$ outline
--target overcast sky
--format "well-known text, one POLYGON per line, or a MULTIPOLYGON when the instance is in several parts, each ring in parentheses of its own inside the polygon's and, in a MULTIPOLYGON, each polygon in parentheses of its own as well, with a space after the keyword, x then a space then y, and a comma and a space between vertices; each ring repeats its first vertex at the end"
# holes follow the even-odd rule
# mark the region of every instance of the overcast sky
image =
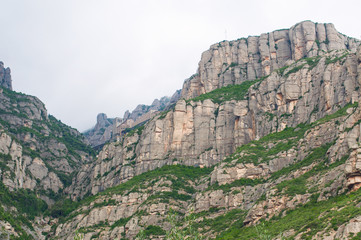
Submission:
POLYGON ((226 39, 231 40, 289 27, 303 20, 311 20, 317 22, 334 23, 338 31, 352 37, 361 38, 360 15, 361 1, 357 0, 330 1, 304 0, 300 1, 286 0, 177 0, 146 0, 140 1, 118 0, 0 0, 1 6, 0 60, 12 70, 13 86, 14 90, 37 96, 45 103, 49 113, 71 126, 83 131, 95 125, 97 113, 104 112, 110 117, 122 117, 126 109, 132 110, 139 104, 151 104, 153 99, 172 94, 181 87, 184 80, 196 72, 201 53, 209 48, 212 44, 226 39))

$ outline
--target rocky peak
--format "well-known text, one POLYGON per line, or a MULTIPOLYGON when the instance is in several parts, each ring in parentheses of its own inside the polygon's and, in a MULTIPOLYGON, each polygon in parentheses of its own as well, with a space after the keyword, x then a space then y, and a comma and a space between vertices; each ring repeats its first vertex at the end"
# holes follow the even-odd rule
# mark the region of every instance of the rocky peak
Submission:
POLYGON ((4 67, 4 63, 0 61, 0 86, 4 87, 8 89, 12 90, 12 85, 11 72, 10 68, 6 68, 4 67))
POLYGON ((171 98, 166 96, 162 97, 163 98, 153 100, 151 105, 140 104, 131 112, 128 110, 125 112, 123 118, 119 118, 111 119, 107 118, 106 114, 102 113, 97 115, 97 122, 94 128, 91 129, 84 133, 84 134, 92 146, 100 146, 107 142, 120 136, 121 136, 124 131, 147 121, 157 113, 166 109, 172 104, 175 104, 178 100, 180 96, 180 90, 177 90, 171 98))
POLYGON ((336 30, 333 24, 329 23, 325 24, 308 21, 303 21, 287 29, 278 30, 258 36, 252 36, 231 41, 225 41, 212 45, 209 50, 205 51, 202 55, 197 73, 192 76, 184 82, 181 96, 186 99, 193 98, 221 87, 233 84, 239 84, 247 80, 252 80, 269 75, 273 71, 306 57, 314 57, 335 50, 349 50, 354 53, 360 41, 356 39, 347 37, 336 30))
POLYGON ((99 113, 97 116, 97 124, 103 125, 102 124, 107 121, 107 115, 103 113, 99 113))
POLYGON ((85 132, 84 135, 92 146, 98 146, 103 144, 111 139, 112 135, 112 127, 114 122, 115 122, 113 118, 108 118, 106 114, 100 112, 97 116, 97 122, 95 126, 91 129, 85 132))

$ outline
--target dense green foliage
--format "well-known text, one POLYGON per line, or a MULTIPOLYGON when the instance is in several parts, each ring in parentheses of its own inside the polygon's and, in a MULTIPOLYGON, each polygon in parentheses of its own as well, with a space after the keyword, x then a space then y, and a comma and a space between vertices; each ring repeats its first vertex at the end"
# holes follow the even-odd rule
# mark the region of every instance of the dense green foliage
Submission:
POLYGON ((130 136, 133 136, 136 132, 138 135, 142 135, 141 134, 144 128, 144 125, 149 121, 145 121, 131 128, 126 128, 123 132, 123 134, 127 134, 128 138, 130 136))
POLYGON ((196 102, 199 101, 203 101, 209 98, 212 102, 220 104, 226 101, 235 100, 244 100, 249 88, 256 83, 261 81, 267 77, 265 77, 251 81, 246 81, 238 85, 229 85, 225 87, 219 88, 207 93, 201 95, 195 98, 186 101, 188 102, 192 101, 196 102))
POLYGON ((332 57, 327 57, 326 60, 326 64, 329 64, 334 63, 338 61, 340 61, 346 58, 349 54, 349 52, 345 52, 344 54, 338 57, 330 58, 332 57))
POLYGON ((12 192, 0 181, 0 219, 7 222, 11 224, 11 225, 20 236, 17 238, 13 237, 12 239, 34 239, 24 231, 24 225, 28 228, 33 230, 32 225, 29 220, 34 220, 34 217, 42 214, 47 208, 47 204, 42 200, 37 197, 33 192, 29 190, 21 189, 12 192), (9 210, 5 211, 4 207, 9 208, 14 207, 18 210, 15 212, 9 210))
POLYGON ((187 166, 179 165, 167 165, 160 168, 142 174, 134 177, 128 181, 117 186, 110 188, 105 191, 101 193, 102 195, 106 194, 121 194, 126 191, 135 190, 139 188, 143 188, 149 184, 149 181, 168 175, 174 176, 177 180, 177 184, 180 184, 186 180, 194 181, 202 176, 207 175, 214 169, 212 168, 203 168, 187 166))
MULTIPOLYGON (((279 216, 274 217, 269 221, 264 221, 264 225, 267 229, 271 237, 275 237, 288 230, 294 229, 296 234, 303 232, 302 239, 311 239, 318 232, 323 230, 327 233, 331 228, 337 230, 340 225, 361 214, 361 208, 357 207, 361 197, 361 191, 359 191, 338 196, 329 199, 329 200, 317 202, 317 195, 311 199, 311 201, 304 205, 299 207, 294 210, 289 210, 285 216, 282 216, 282 212, 279 216)), ((257 239, 257 228, 252 226, 249 227, 234 225, 217 237, 217 239, 257 239)))
POLYGON ((161 228, 161 227, 153 225, 149 225, 145 228, 144 233, 147 236, 154 236, 165 235, 166 233, 166 231, 161 228))
POLYGON ((0 202, 5 205, 10 206, 15 206, 19 212, 19 213, 24 214, 30 219, 32 219, 37 216, 44 212, 47 208, 47 204, 42 200, 37 197, 33 192, 29 190, 21 189, 12 192, 8 190, 8 188, 0 181, 0 202))
POLYGON ((59 218, 66 217, 80 205, 79 202, 70 200, 71 199, 66 198, 65 199, 61 199, 54 204, 46 213, 46 215, 49 215, 55 218, 59 218))
POLYGON ((236 150, 234 154, 231 155, 224 161, 229 162, 238 158, 238 162, 252 163, 257 164, 271 160, 273 156, 279 153, 279 152, 286 151, 297 145, 299 141, 309 129, 318 125, 329 121, 333 119, 347 115, 347 109, 351 108, 356 109, 358 103, 356 102, 352 104, 351 103, 347 104, 334 113, 326 116, 310 124, 305 124, 303 123, 294 128, 290 127, 285 128, 283 131, 279 132, 272 133, 265 136, 258 140, 251 141, 250 143, 243 145, 236 150), (245 153, 241 158, 240 153, 245 153), (274 146, 270 147, 269 144, 274 144, 274 146))
POLYGON ((62 123, 62 122, 51 115, 49 115, 49 120, 48 127, 50 128, 51 132, 56 139, 61 142, 65 144, 70 154, 77 156, 80 158, 78 153, 75 151, 82 151, 89 154, 93 156, 95 156, 95 152, 90 145, 85 144, 83 140, 85 140, 83 136, 79 134, 79 135, 73 133, 74 129, 62 123))
MULTIPOLYGON (((172 192, 164 192, 155 194, 149 198, 149 200, 166 201, 170 198, 186 201, 190 199, 190 195, 183 194, 179 194, 177 190, 183 190, 190 194, 194 193, 195 189, 189 185, 189 181, 193 182, 203 176, 210 174, 213 168, 203 168, 180 165, 167 165, 160 168, 135 176, 128 181, 99 193, 96 195, 87 197, 79 201, 72 201, 69 199, 61 199, 48 210, 47 214, 51 216, 60 218, 60 221, 63 222, 67 219, 75 216, 80 213, 73 211, 84 205, 88 205, 99 197, 104 195, 123 194, 129 193, 141 189, 145 189, 149 186, 158 178, 165 177, 172 182, 172 192)), ((117 204, 114 202, 106 202, 102 205, 112 205, 117 204)), ((99 205, 93 205, 93 207, 99 207, 99 205)))
POLYGON ((194 227, 203 229, 203 233, 204 232, 208 231, 205 229, 210 229, 214 232, 218 234, 230 227, 230 225, 234 224, 239 225, 240 222, 242 224, 239 226, 242 226, 247 212, 241 209, 234 209, 216 217, 204 217, 202 221, 196 223, 194 227))

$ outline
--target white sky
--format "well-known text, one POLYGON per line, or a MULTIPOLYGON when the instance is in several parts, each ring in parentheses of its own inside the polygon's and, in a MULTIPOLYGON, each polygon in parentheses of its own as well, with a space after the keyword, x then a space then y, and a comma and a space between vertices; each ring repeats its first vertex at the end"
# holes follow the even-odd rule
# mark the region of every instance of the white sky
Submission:
POLYGON ((37 96, 45 103, 49 113, 71 126, 83 131, 95 124, 97 113, 104 112, 110 117, 122 116, 126 109, 132 110, 139 104, 151 104, 153 99, 172 94, 183 86, 183 80, 195 73, 202 53, 212 44, 226 39, 231 40, 289 27, 303 20, 310 20, 317 22, 334 23, 338 31, 352 37, 361 38, 360 16, 361 0, 346 0, 342 1, 292 0, 172 0, 101 0, 0 0, 0 20, 1 24, 0 43, 0 60, 12 70, 13 84, 14 90, 37 96))

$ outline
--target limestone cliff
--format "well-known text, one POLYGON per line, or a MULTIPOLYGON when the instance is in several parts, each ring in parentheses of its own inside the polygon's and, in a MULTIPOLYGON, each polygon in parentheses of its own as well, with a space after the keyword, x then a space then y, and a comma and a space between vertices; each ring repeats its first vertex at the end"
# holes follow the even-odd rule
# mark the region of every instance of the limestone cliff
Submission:
POLYGON ((346 50, 355 51, 359 43, 359 40, 347 37, 336 30, 333 24, 314 23, 310 21, 304 21, 288 29, 279 30, 257 36, 253 36, 232 41, 225 41, 212 45, 209 50, 204 52, 201 59, 197 73, 185 81, 182 90, 182 97, 187 99, 195 97, 199 95, 230 84, 239 84, 244 81, 257 79, 268 75, 274 71, 302 58, 319 56, 334 50, 346 50))
POLYGON ((87 191, 79 190, 81 194, 90 190, 93 194, 126 180, 130 177, 172 162, 195 166, 211 166, 219 162, 234 151, 239 146, 260 138, 272 132, 280 131, 288 127, 294 127, 301 123, 314 121, 328 114, 332 114, 340 108, 350 102, 357 102, 360 96, 359 92, 358 69, 359 64, 357 54, 346 50, 328 52, 323 55, 300 60, 272 73, 266 77, 253 82, 245 81, 240 85, 240 89, 228 87, 220 89, 219 95, 221 99, 204 96, 204 101, 199 98, 178 101, 174 108, 159 115, 137 130, 126 136, 124 140, 106 145, 100 153, 97 162, 91 167, 87 166, 85 171, 92 173, 83 173, 78 176, 78 182, 84 181, 81 176, 94 176, 90 185, 73 185, 74 188, 86 188, 87 191), (246 86, 243 96, 235 95, 233 100, 226 101, 222 100, 222 95, 238 93, 246 86))
MULTIPOLYGON (((134 112, 125 114, 126 122, 111 123, 105 115, 98 115, 97 131, 113 127, 120 136, 106 143, 93 161, 89 150, 78 133, 47 115, 43 104, 34 97, 17 94, 3 87, 0 95, 1 123, 0 142, 1 176, 5 189, 0 184, 0 189, 10 200, 24 195, 37 202, 35 212, 23 209, 23 203, 0 200, 7 213, 15 209, 16 220, 5 219, 0 210, 0 226, 14 236, 30 234, 37 239, 74 239, 76 232, 84 235, 84 239, 162 239, 176 231, 178 236, 195 235, 208 239, 336 239, 359 239, 361 235, 361 120, 361 49, 359 40, 347 37, 337 32, 332 24, 321 24, 305 21, 287 29, 234 41, 217 43, 202 55, 197 73, 185 81, 183 88, 162 112, 152 111, 140 104, 134 112), (19 213, 24 213, 28 220, 34 217, 29 224, 21 223, 23 231, 16 230, 19 213), (55 203, 50 201, 52 186, 63 190, 55 203), (44 206, 34 193, 49 202, 49 208, 44 214, 40 214, 44 206), (65 184, 64 175, 72 178, 71 184, 65 184), (27 195, 21 188, 33 189, 27 195)), ((160 106, 156 100, 153 105, 160 106)))
POLYGON ((12 90, 12 85, 11 72, 10 68, 5 68, 3 62, 0 61, 0 86, 8 89, 12 90))
POLYGON ((360 210, 360 193, 356 190, 361 186, 359 161, 360 129, 360 101, 361 51, 358 40, 346 37, 335 30, 332 24, 317 24, 307 21, 285 30, 281 30, 255 37, 216 44, 203 54, 197 74, 185 81, 182 91, 182 98, 171 108, 157 115, 145 124, 127 133, 123 139, 104 145, 95 163, 86 164, 74 179, 74 184, 65 190, 75 198, 87 193, 94 196, 95 205, 85 199, 79 208, 72 213, 74 217, 59 225, 53 235, 66 239, 72 239, 74 227, 84 231, 86 240, 95 236, 101 239, 121 237, 132 239, 142 230, 152 239, 162 238, 171 227, 166 220, 166 216, 173 208, 182 215, 193 211, 196 221, 194 225, 206 238, 233 239, 254 239, 260 229, 253 227, 263 218, 273 239, 278 239, 282 233, 285 237, 325 239, 345 239, 361 231, 360 210), (303 216, 304 212, 312 217, 313 225, 303 216), (340 221, 340 216, 349 211, 354 212, 340 221), (357 191, 345 197, 341 194, 350 191, 357 191), (189 169, 179 169, 180 165, 190 165, 189 169), (191 171, 201 171, 195 178, 191 171), (149 229, 159 229, 155 234, 149 229))
POLYGON ((103 113, 98 114, 97 118, 97 122, 95 126, 91 129, 85 132, 84 135, 87 138, 91 145, 98 148, 103 146, 107 142, 121 137, 130 129, 149 120, 161 111, 165 110, 178 101, 180 97, 180 90, 178 90, 170 97, 163 97, 159 99, 161 100, 156 99, 149 105, 139 104, 132 112, 126 111, 122 119, 118 117, 113 119, 109 118, 103 113))
POLYGON ((62 123, 54 117, 48 114, 44 105, 38 98, 13 91, 5 87, 0 87, 0 196, 0 227, 7 232, 21 239, 46 239, 41 233, 44 229, 42 225, 37 225, 36 221, 43 222, 42 218, 44 211, 63 196, 63 190, 71 184, 72 178, 76 173, 79 167, 85 163, 91 161, 95 154, 91 147, 86 144, 83 136, 76 130, 62 123))
POLYGON ((85 132, 84 131, 84 135, 92 146, 98 146, 103 144, 108 141, 112 138, 113 127, 113 123, 115 123, 115 121, 119 121, 121 119, 118 119, 108 118, 106 114, 100 112, 97 116, 97 121, 95 126, 91 129, 85 132))

